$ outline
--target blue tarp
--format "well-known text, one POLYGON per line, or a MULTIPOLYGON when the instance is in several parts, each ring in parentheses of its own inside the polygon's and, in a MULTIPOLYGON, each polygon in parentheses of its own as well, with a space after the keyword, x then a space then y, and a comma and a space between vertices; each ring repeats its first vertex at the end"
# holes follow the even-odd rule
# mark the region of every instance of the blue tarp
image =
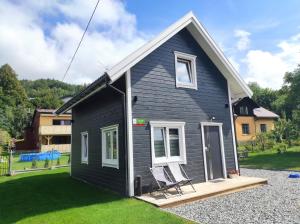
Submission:
POLYGON ((298 173, 293 173, 289 175, 289 178, 300 178, 300 174, 298 173))
POLYGON ((59 151, 55 150, 51 151, 50 151, 38 153, 31 153, 21 154, 19 160, 22 161, 31 161, 35 159, 35 160, 40 161, 47 160, 45 159, 51 160, 55 160, 61 157, 61 153, 59 151))

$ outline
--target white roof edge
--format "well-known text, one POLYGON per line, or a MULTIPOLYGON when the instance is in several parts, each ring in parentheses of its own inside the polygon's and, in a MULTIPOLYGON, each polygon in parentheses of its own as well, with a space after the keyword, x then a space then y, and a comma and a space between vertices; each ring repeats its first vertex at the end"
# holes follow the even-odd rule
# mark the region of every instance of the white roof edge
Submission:
POLYGON ((193 20, 198 27, 197 27, 200 33, 202 31, 204 35, 203 35, 207 40, 207 41, 217 55, 222 61, 225 66, 227 67, 228 71, 232 74, 235 79, 240 85, 248 96, 251 97, 253 94, 251 90, 230 62, 219 47, 205 28, 193 14, 193 20))
MULTIPOLYGON (((111 68, 107 73, 112 81, 113 82, 123 75, 125 72, 153 51, 164 43, 179 31, 185 27, 192 23, 196 28, 199 33, 203 36, 205 40, 221 62, 225 67, 228 72, 245 93, 239 93, 240 97, 244 95, 251 97, 253 93, 239 74, 232 65, 218 46, 203 26, 198 20, 191 10, 190 12, 177 21, 171 25, 157 36, 153 39, 126 57, 121 61, 111 68)), ((227 80, 229 78, 225 77, 227 80)), ((233 83, 229 83, 232 85, 233 83)))

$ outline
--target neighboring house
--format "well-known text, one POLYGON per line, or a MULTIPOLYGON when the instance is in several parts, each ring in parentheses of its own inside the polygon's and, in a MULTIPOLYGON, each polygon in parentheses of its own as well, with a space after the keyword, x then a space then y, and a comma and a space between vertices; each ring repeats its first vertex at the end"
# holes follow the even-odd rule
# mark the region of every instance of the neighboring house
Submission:
POLYGON ((21 151, 48 151, 53 149, 57 150, 61 152, 70 152, 71 148, 71 121, 72 117, 70 112, 65 113, 61 115, 55 115, 55 110, 47 109, 36 109, 34 113, 30 127, 25 128, 24 133, 24 140, 16 142, 16 150, 21 151))
POLYGON ((248 97, 245 97, 233 103, 234 112, 235 116, 235 123, 237 142, 245 142, 249 141, 254 140, 256 135, 262 132, 267 132, 273 130, 275 122, 279 117, 278 115, 264 108, 259 106, 258 104, 248 97))
POLYGON ((149 191, 154 180, 148 168, 155 166, 165 165, 170 162, 177 162, 183 164, 187 173, 197 183, 219 178, 226 178, 228 169, 238 170, 238 163, 235 143, 233 119, 231 108, 231 98, 236 99, 246 96, 251 96, 252 92, 241 78, 203 27, 192 13, 188 14, 169 27, 155 38, 114 66, 99 78, 57 110, 56 114, 60 114, 71 109, 73 118, 72 129, 72 149, 71 174, 74 178, 79 179, 104 187, 109 188, 122 194, 130 196, 134 196, 134 181, 139 175, 142 181, 143 193, 149 191))

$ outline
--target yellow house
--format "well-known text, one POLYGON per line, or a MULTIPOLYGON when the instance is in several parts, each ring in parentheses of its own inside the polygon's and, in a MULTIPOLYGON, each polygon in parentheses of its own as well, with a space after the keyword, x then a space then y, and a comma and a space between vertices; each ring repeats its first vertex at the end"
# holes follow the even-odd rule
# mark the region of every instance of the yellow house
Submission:
POLYGON ((237 101, 233 105, 234 111, 235 123, 236 137, 238 142, 245 142, 254 140, 256 135, 262 132, 266 132, 270 131, 274 129, 274 123, 279 117, 278 115, 262 107, 260 107, 250 98, 247 97, 237 101))
POLYGON ((36 109, 32 119, 31 126, 26 128, 24 134, 24 140, 16 145, 16 150, 29 151, 48 151, 53 149, 62 152, 70 152, 71 148, 71 113, 67 113, 59 115, 54 114, 55 110, 49 109, 36 109))

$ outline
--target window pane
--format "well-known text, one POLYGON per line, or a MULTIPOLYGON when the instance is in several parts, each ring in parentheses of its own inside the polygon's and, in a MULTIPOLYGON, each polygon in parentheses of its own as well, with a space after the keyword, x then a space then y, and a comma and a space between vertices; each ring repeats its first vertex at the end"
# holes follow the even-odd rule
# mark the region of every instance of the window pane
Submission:
POLYGON ((187 60, 179 59, 177 59, 177 63, 176 70, 177 68, 176 74, 176 78, 178 82, 185 83, 189 84, 192 83, 191 76, 191 62, 187 60))
POLYGON ((179 133, 178 129, 169 129, 170 148, 170 155, 173 156, 180 156, 179 143, 179 133))
POLYGON ((117 137, 117 131, 114 130, 113 133, 113 159, 117 159, 117 139, 118 135, 117 137))
POLYGON ((88 148, 87 143, 88 145, 87 139, 87 135, 85 135, 87 134, 83 135, 83 142, 84 146, 83 144, 84 154, 85 159, 87 156, 87 152, 88 148))
POLYGON ((266 124, 260 124, 261 133, 262 132, 266 132, 267 131, 267 127, 266 124))
POLYGON ((163 128, 154 128, 154 143, 155 153, 155 157, 165 157, 165 140, 164 142, 165 137, 165 133, 163 128))
POLYGON ((111 151, 111 131, 110 133, 109 131, 105 133, 106 145, 106 159, 110 159, 112 158, 111 151))
POLYGON ((245 134, 249 134, 249 124, 242 124, 242 133, 245 134))

